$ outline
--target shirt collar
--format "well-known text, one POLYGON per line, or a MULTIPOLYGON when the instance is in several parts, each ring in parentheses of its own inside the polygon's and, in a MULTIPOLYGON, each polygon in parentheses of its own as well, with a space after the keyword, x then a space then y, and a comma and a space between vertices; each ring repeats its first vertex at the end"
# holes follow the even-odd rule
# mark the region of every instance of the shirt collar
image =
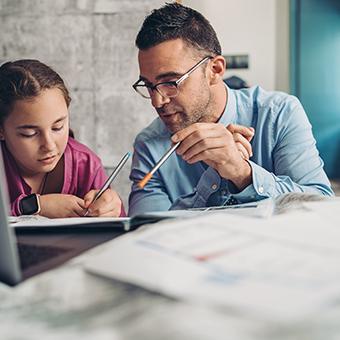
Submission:
POLYGON ((233 90, 231 90, 225 83, 226 90, 228 95, 227 97, 227 101, 226 106, 224 112, 218 121, 218 123, 220 123, 225 126, 226 126, 231 123, 235 123, 236 121, 236 112, 237 114, 236 107, 236 100, 235 95, 233 90))

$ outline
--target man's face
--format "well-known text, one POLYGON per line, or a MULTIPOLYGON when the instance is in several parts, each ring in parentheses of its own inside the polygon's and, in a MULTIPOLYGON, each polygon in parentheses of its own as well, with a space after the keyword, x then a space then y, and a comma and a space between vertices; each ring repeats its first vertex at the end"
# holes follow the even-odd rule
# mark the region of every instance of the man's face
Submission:
MULTIPOLYGON (((206 70, 209 60, 190 74, 190 76, 178 85, 178 95, 173 98, 164 97, 155 90, 152 92, 151 99, 152 104, 162 120, 170 131, 174 133, 196 122, 203 122, 213 121, 212 115, 211 90, 209 84, 209 80, 206 74, 206 70)), ((198 62, 203 58, 193 52, 193 49, 184 44, 181 39, 177 39, 164 42, 146 50, 139 50, 139 57, 140 77, 147 84, 154 85, 161 82, 173 81, 177 80, 198 62)))

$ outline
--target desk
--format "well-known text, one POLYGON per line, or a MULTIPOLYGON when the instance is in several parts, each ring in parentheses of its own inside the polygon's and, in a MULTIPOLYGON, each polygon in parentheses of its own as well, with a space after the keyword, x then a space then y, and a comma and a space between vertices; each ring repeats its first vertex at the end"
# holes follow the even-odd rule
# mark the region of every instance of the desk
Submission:
POLYGON ((63 266, 35 277, 13 288, 0 284, 0 298, 1 302, 0 313, 1 320, 0 329, 1 339, 7 340, 66 339, 124 340, 141 339, 153 340, 222 339, 242 340, 247 339, 271 339, 327 340, 340 338, 340 297, 323 315, 294 324, 280 324, 236 314, 234 310, 220 310, 174 300, 130 285, 93 276, 84 272, 81 267, 87 257, 110 244, 104 244, 72 260, 63 266))

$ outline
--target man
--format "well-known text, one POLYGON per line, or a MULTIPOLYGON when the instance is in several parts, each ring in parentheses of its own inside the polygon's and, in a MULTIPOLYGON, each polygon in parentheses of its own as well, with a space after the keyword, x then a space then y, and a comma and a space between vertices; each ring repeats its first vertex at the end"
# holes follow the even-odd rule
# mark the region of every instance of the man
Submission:
POLYGON ((132 191, 129 199, 130 215, 144 212, 223 205, 255 201, 289 192, 304 192, 328 195, 333 194, 316 147, 308 119, 298 99, 283 93, 265 91, 259 87, 236 91, 228 88, 222 80, 225 70, 225 61, 221 54, 221 48, 215 32, 207 20, 199 12, 174 2, 152 12, 145 20, 136 40, 140 72, 139 80, 132 87, 143 96, 150 99, 159 116, 136 137, 134 155, 130 177, 133 182, 132 191), (253 154, 249 161, 240 153, 233 135, 233 129, 226 128, 231 122, 241 136, 246 134, 239 125, 255 127, 255 134, 251 143, 253 154), (178 148, 153 176, 142 190, 137 183, 148 173, 167 150, 176 142, 182 142, 178 148))

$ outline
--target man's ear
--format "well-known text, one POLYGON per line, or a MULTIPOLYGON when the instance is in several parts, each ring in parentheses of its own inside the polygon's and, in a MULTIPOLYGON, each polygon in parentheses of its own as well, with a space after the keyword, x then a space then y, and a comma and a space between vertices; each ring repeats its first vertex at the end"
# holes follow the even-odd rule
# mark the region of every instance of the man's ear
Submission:
POLYGON ((212 59, 209 66, 210 66, 210 84, 213 85, 217 84, 218 82, 222 80, 225 72, 226 67, 226 63, 224 58, 220 54, 212 59))
POLYGON ((0 140, 4 140, 3 130, 1 126, 0 127, 0 140))

